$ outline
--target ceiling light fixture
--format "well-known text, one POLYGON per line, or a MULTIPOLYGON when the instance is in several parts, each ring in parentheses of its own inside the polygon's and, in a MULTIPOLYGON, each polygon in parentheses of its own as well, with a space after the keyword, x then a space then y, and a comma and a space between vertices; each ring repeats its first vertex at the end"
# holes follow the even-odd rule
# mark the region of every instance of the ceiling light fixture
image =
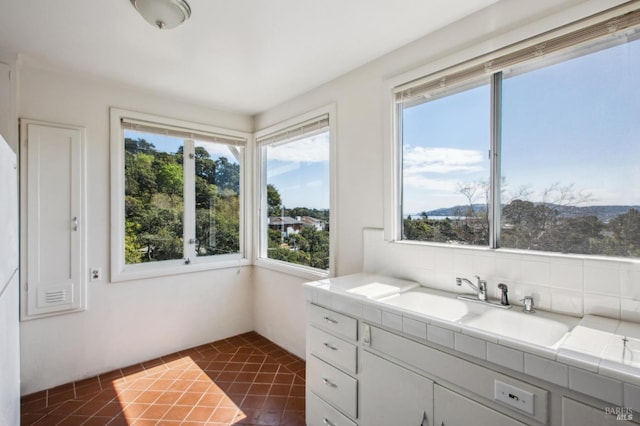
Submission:
POLYGON ((184 0, 130 0, 132 4, 147 22, 160 29, 170 29, 176 27, 188 19, 192 13, 189 4, 184 0))

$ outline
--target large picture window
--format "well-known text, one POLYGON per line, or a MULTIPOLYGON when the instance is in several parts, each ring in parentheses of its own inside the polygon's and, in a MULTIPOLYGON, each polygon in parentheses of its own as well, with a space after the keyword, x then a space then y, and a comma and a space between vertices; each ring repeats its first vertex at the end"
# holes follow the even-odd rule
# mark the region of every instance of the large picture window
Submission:
POLYGON ((272 129, 259 133, 256 140, 258 145, 261 172, 259 185, 261 210, 260 221, 260 249, 259 258, 327 273, 331 263, 331 170, 330 166, 331 148, 330 114, 323 114, 285 127, 272 129))
POLYGON ((615 21, 619 30, 612 35, 610 22, 598 23, 503 56, 499 53, 485 59, 397 89, 397 116, 400 163, 399 189, 400 211, 399 238, 409 240, 554 252, 628 257, 640 257, 640 173, 637 160, 640 156, 640 45, 637 27, 640 17, 635 11, 615 21))
POLYGON ((118 271, 166 271, 167 267, 196 266, 223 260, 239 259, 242 255, 243 215, 243 173, 246 138, 239 135, 218 133, 218 129, 193 129, 159 121, 128 117, 116 111, 120 116, 114 118, 120 129, 114 154, 119 161, 117 186, 114 190, 117 208, 115 221, 119 229, 117 247, 118 271))

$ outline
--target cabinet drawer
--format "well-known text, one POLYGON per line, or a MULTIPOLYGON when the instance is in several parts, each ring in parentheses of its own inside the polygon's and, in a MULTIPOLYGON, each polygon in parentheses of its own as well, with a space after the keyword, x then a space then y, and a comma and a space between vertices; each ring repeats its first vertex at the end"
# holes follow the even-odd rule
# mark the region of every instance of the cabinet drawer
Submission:
POLYGON ((312 392, 307 392, 306 409, 306 422, 307 426, 356 426, 356 424, 338 411, 326 403, 312 392))
POLYGON ((310 304, 309 307, 309 318, 311 322, 325 329, 354 341, 357 340, 357 320, 328 309, 320 307, 316 305, 310 304))
POLYGON ((349 372, 356 374, 357 356, 357 349, 355 345, 347 342, 317 328, 310 326, 307 334, 309 341, 309 346, 311 353, 332 364, 344 369, 349 372))
POLYGON ((352 418, 357 418, 357 380, 312 355, 308 360, 307 369, 307 383, 308 389, 336 407, 352 418))

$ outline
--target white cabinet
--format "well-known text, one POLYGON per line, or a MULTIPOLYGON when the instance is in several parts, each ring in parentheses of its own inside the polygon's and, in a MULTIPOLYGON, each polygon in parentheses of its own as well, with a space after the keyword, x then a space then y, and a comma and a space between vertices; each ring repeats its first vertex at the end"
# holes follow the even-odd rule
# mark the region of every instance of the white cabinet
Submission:
POLYGON ((306 405, 306 426, 356 426, 356 423, 328 404, 323 400, 312 392, 307 392, 306 405))
POLYGON ((336 368, 312 355, 307 361, 307 383, 311 391, 347 415, 351 418, 356 418, 357 414, 357 380, 349 375, 336 368))
POLYGON ((526 425, 507 416, 438 385, 434 385, 434 417, 436 426, 456 426, 479 425, 504 426, 526 426, 526 425))
POLYGON ((617 408, 620 418, 616 415, 607 413, 605 410, 595 408, 565 397, 562 400, 562 426, 611 426, 625 424, 632 418, 628 417, 633 415, 630 410, 626 410, 620 407, 611 407, 615 411, 617 408))
POLYGON ((365 425, 400 425, 433 426, 433 381, 368 352, 363 351, 360 375, 360 424, 365 425))
POLYGON ((309 324, 307 328, 307 367, 306 371, 307 399, 306 425, 338 426, 342 425, 351 426, 356 425, 356 420, 358 416, 358 383, 357 374, 358 360, 357 337, 358 321, 335 311, 311 304, 309 308, 309 324))
POLYGON ((22 298, 22 318, 26 319, 54 313, 84 309, 86 296, 85 287, 87 273, 85 263, 85 185, 84 158, 85 144, 84 129, 73 126, 60 125, 21 119, 21 188, 23 201, 25 199, 22 233, 23 257, 21 278, 26 297, 22 298))

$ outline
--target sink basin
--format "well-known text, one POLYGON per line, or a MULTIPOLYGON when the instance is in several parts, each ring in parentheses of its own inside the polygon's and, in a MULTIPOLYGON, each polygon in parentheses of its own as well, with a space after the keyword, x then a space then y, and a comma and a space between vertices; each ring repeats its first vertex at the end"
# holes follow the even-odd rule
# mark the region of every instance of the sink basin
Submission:
POLYGON ((482 306, 469 303, 459 300, 454 296, 440 295, 433 291, 420 288, 415 288, 392 296, 381 299, 379 301, 392 306, 411 311, 431 317, 447 321, 456 322, 462 319, 474 316, 483 312, 486 308, 482 306))
POLYGON ((527 314, 516 311, 508 311, 492 309, 479 316, 463 321, 464 325, 501 336, 506 337, 541 346, 550 347, 556 344, 571 330, 572 326, 568 322, 557 319, 551 315, 538 312, 534 314, 527 314))

